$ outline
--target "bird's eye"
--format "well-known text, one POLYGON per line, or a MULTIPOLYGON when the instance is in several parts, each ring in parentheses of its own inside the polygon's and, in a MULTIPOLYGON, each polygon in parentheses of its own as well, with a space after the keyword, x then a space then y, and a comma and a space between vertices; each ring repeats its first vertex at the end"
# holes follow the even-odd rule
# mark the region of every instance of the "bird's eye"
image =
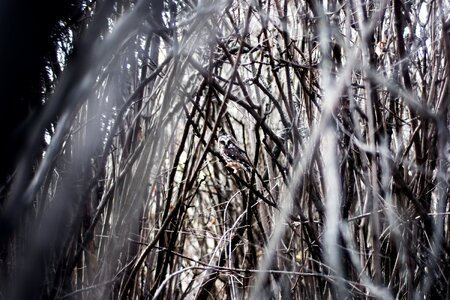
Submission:
POLYGON ((224 140, 220 140, 219 143, 225 145, 225 141, 224 140))

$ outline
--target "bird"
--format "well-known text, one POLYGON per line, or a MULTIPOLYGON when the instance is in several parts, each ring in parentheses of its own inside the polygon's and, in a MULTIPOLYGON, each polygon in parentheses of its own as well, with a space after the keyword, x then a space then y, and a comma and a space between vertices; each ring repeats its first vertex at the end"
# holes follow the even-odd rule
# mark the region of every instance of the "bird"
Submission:
POLYGON ((220 154, 227 164, 226 163, 226 167, 233 169, 233 173, 236 174, 243 169, 248 172, 251 171, 251 165, 247 157, 246 152, 241 149, 233 137, 227 134, 223 135, 219 136, 218 140, 219 144, 220 154))

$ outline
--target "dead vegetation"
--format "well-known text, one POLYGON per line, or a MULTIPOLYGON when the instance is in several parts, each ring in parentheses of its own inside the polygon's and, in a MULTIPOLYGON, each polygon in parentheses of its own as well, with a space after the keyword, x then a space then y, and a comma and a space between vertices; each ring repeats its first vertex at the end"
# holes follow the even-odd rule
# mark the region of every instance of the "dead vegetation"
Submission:
POLYGON ((290 1, 151 1, 85 2, 80 19, 61 30, 58 61, 62 74, 49 69, 53 84, 47 84, 49 96, 28 137, 28 144, 38 143, 46 130, 47 146, 36 163, 28 152, 16 167, 2 210, 2 299, 362 299, 448 299, 450 291, 448 192, 449 140, 448 118, 450 39, 447 2, 431 1, 290 1), (218 152, 217 138, 221 131, 233 136, 247 153, 253 167, 251 172, 229 172, 218 152), (58 119, 51 131, 47 126, 56 114, 58 119), (27 175, 31 165, 35 165, 31 179, 27 175))

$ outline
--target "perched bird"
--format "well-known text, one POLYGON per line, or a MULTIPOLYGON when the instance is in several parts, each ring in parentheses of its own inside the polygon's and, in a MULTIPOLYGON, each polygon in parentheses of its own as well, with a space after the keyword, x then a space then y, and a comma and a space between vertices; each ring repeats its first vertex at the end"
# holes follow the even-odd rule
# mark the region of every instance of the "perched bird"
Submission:
POLYGON ((218 140, 219 144, 220 154, 227 164, 226 166, 232 169, 235 174, 240 170, 245 169, 243 170, 250 171, 251 169, 251 165, 248 160, 246 153, 237 145, 237 143, 232 136, 225 134, 219 137, 218 140))

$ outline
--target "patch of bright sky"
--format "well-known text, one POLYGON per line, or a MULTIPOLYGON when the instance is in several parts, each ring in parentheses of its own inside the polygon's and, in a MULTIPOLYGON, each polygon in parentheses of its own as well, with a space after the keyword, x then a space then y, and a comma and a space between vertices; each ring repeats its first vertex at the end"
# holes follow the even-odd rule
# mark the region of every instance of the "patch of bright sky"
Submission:
MULTIPOLYGON (((61 70, 63 70, 67 62, 67 56, 72 47, 73 41, 73 33, 71 29, 69 29, 63 39, 58 41, 57 57, 59 64, 61 70)), ((65 27, 67 25, 62 21, 60 21, 61 25, 61 27, 65 27)))
MULTIPOLYGON (((418 16, 419 20, 418 24, 416 25, 415 32, 416 37, 422 41, 420 45, 421 50, 430 49, 431 45, 431 41, 430 37, 424 27, 427 22, 429 22, 430 6, 426 3, 420 3, 419 6, 419 12, 418 16)), ((419 50, 419 56, 422 56, 422 51, 419 50)), ((409 35, 409 30, 408 33, 409 35)))

